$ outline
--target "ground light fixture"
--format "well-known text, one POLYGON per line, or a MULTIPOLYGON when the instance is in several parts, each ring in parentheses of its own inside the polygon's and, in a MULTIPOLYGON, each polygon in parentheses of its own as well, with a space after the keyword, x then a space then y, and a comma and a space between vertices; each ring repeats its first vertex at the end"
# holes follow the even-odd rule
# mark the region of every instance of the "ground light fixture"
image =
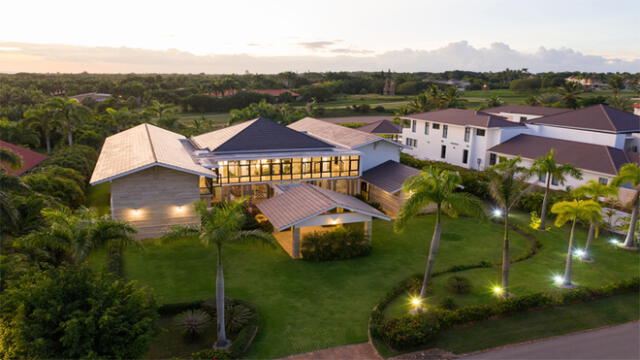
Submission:
POLYGON ((496 208, 496 209, 493 210, 492 213, 494 217, 501 217, 503 213, 501 209, 496 208))
POLYGON ((619 240, 618 240, 614 238, 610 239, 609 241, 612 245, 616 246, 620 245, 620 244, 619 240))
POLYGON ((492 287, 492 291, 495 296, 502 296, 504 292, 504 290, 501 286, 497 286, 497 285, 492 287))
POLYGON ((554 275, 552 279, 553 279, 554 284, 558 285, 562 285, 563 281, 564 283, 564 278, 560 275, 554 275))
POLYGON ((574 255, 575 256, 581 258, 585 257, 586 253, 586 251, 582 249, 575 249, 573 253, 574 255))

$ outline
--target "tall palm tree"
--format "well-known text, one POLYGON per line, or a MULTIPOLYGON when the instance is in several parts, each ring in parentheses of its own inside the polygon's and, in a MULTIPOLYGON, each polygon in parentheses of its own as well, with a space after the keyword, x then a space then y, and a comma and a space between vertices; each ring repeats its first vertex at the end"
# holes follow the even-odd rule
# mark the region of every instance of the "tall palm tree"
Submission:
POLYGON ((555 203, 551 208, 551 212, 558 215, 555 221, 555 226, 560 227, 571 221, 571 226, 570 235, 565 265, 565 269, 562 284, 563 287, 573 287, 571 278, 572 274, 572 261, 574 242, 575 227, 577 220, 590 221, 601 217, 602 210, 600 204, 593 200, 575 200, 571 201, 564 201, 555 203))
POLYGON ((21 179, 15 176, 7 174, 7 170, 17 170, 23 168, 23 161, 20 155, 8 149, 0 148, 0 218, 8 221, 14 223, 18 216, 17 211, 10 197, 10 192, 19 191, 24 191, 28 189, 21 179))
POLYGON ((618 187, 629 184, 634 191, 635 189, 635 194, 628 205, 632 210, 630 223, 623 246, 627 248, 633 248, 636 242, 634 239, 636 227, 639 219, 640 207, 640 165, 631 163, 627 163, 621 167, 618 174, 612 182, 612 185, 618 187))
POLYGON ((607 82, 609 86, 612 90, 614 97, 618 96, 620 90, 624 89, 625 85, 624 79, 620 76, 618 75, 614 75, 609 78, 607 82))
POLYGON ((164 104, 156 100, 152 100, 150 106, 145 109, 145 112, 155 118, 157 123, 162 123, 166 115, 170 115, 178 112, 178 108, 176 105, 168 103, 164 104))
POLYGON ((504 159, 499 163, 488 169, 487 172, 489 179, 489 190, 490 194, 500 207, 502 214, 504 223, 502 265, 502 280, 501 295, 505 298, 509 296, 509 272, 510 260, 509 253, 510 249, 509 228, 509 212, 518 201, 528 190, 531 187, 525 182, 528 176, 526 167, 520 166, 521 158, 516 157, 512 159, 504 159))
POLYGON ((571 176, 577 179, 582 179, 582 172, 571 164, 558 164, 555 158, 555 150, 551 149, 548 154, 539 158, 535 159, 529 171, 531 175, 532 173, 540 177, 544 176, 546 180, 544 197, 541 212, 541 221, 538 229, 542 231, 546 231, 546 219, 548 198, 550 190, 550 186, 553 179, 561 185, 564 185, 567 176, 571 176))
POLYGON ((419 296, 421 300, 425 297, 440 241, 442 229, 441 220, 443 213, 453 217, 459 214, 464 214, 481 218, 486 218, 480 200, 470 194, 456 191, 461 183, 461 178, 458 173, 433 167, 427 167, 418 174, 406 180, 403 186, 403 190, 411 195, 405 202, 394 225, 395 231, 402 231, 409 220, 417 216, 427 205, 434 204, 436 208, 434 229, 427 262, 422 285, 419 296))
POLYGON ((53 97, 44 105, 54 119, 58 122, 63 132, 67 137, 68 145, 73 145, 73 132, 80 122, 87 119, 91 114, 90 110, 75 99, 65 99, 58 97, 53 97))
POLYGON ((565 106, 569 108, 576 109, 578 106, 578 96, 583 90, 582 86, 578 82, 573 82, 565 81, 559 90, 560 94, 565 106))
POLYGON ((213 348, 226 349, 231 345, 231 341, 227 339, 225 326, 224 313, 225 306, 223 264, 222 249, 225 244, 249 240, 259 240, 269 245, 273 245, 274 239, 272 235, 259 230, 243 230, 246 219, 243 209, 244 201, 240 200, 219 205, 209 209, 204 200, 195 202, 195 210, 201 217, 201 228, 185 227, 173 227, 171 231, 164 236, 168 240, 189 237, 198 237, 206 246, 215 246, 217 250, 216 290, 217 340, 213 348))
MULTIPOLYGON (((617 195, 617 189, 612 186, 602 184, 592 178, 584 185, 577 188, 572 191, 573 196, 580 199, 584 199, 593 200, 599 203, 601 198, 605 198, 617 195)), ((597 230, 599 226, 599 222, 597 218, 593 218, 589 223, 588 237, 585 246, 584 253, 582 256, 582 260, 588 261, 592 260, 591 253, 591 247, 594 237, 597 236, 597 230)))
POLYGON ((47 153, 51 153, 51 134, 55 129, 55 120, 52 115, 50 111, 43 107, 38 107, 27 110, 24 114, 25 120, 26 118, 28 124, 34 127, 40 131, 45 139, 47 153))
POLYGON ((23 166, 23 161, 22 157, 18 154, 8 149, 0 148, 0 167, 4 170, 20 170, 23 166))

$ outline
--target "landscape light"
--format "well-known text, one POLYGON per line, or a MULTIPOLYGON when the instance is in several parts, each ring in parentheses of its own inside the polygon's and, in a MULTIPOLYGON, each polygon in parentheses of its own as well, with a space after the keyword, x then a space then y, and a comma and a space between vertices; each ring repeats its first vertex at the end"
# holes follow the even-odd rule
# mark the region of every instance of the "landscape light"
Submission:
POLYGON ((422 301, 419 297, 412 297, 411 300, 411 304, 416 307, 420 306, 422 301))
POLYGON ((494 286, 492 289, 493 293, 497 296, 498 296, 502 295, 504 291, 502 287, 500 286, 494 286))
POLYGON ((620 244, 620 243, 617 239, 611 238, 609 242, 613 245, 617 245, 616 246, 620 244))
POLYGON ((582 249, 576 249, 574 252, 575 256, 580 257, 578 258, 582 258, 586 255, 586 251, 582 249))
POLYGON ((497 209, 494 209, 492 213, 493 213, 493 216, 497 217, 501 217, 503 213, 501 209, 495 208, 497 209))
POLYGON ((554 277, 553 275, 553 281, 556 285, 560 285, 564 282, 564 278, 563 277, 559 275, 555 275, 554 277))

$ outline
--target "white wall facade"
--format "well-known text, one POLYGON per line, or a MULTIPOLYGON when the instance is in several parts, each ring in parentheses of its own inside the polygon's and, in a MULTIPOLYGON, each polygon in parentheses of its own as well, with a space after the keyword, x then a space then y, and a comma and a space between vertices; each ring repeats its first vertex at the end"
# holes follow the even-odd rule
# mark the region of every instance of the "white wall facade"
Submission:
POLYGON ((567 128, 553 126, 533 124, 526 125, 531 129, 531 135, 534 135, 565 140, 581 142, 609 146, 620 149, 624 149, 625 138, 629 135, 625 134, 617 134, 567 128))
POLYGON ((402 147, 400 144, 395 144, 388 141, 376 141, 376 142, 354 149, 362 152, 360 167, 360 171, 363 172, 389 160, 399 162, 400 154, 402 147))

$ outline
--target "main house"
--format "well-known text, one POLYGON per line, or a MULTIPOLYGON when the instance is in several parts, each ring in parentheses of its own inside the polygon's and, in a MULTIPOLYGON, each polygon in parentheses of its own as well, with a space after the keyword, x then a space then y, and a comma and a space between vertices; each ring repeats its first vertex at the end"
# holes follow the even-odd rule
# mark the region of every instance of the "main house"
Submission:
POLYGON ((280 232, 289 231, 293 240, 290 246, 283 246, 295 257, 299 256, 300 227, 328 225, 349 222, 364 222, 369 235, 371 218, 387 219, 398 211, 405 197, 400 188, 403 180, 419 171, 399 163, 400 150, 404 147, 400 143, 380 136, 311 118, 304 118, 286 127, 263 117, 189 138, 149 124, 143 124, 114 135, 106 139, 90 182, 93 185, 111 181, 111 210, 113 218, 127 221, 138 228, 140 238, 157 237, 173 225, 190 225, 199 223, 199 217, 194 212, 193 203, 201 198, 213 203, 244 197, 250 198, 280 232), (364 192, 369 201, 381 203, 386 214, 352 196, 364 192))
MULTIPOLYGON (((467 168, 481 170, 493 165, 502 157, 521 156, 525 166, 530 166, 534 159, 545 155, 554 148, 558 162, 572 164, 583 171, 583 179, 568 178, 564 185, 551 178, 551 188, 562 189, 566 186, 576 187, 591 179, 607 184, 616 176, 620 167, 627 163, 639 163, 640 133, 640 116, 603 105, 596 105, 578 110, 525 106, 500 106, 479 111, 452 109, 422 113, 404 116, 405 121, 402 136, 406 146, 405 152, 417 158, 441 161, 467 168)), ((545 177, 533 177, 528 181, 542 185, 546 182, 545 177)))

